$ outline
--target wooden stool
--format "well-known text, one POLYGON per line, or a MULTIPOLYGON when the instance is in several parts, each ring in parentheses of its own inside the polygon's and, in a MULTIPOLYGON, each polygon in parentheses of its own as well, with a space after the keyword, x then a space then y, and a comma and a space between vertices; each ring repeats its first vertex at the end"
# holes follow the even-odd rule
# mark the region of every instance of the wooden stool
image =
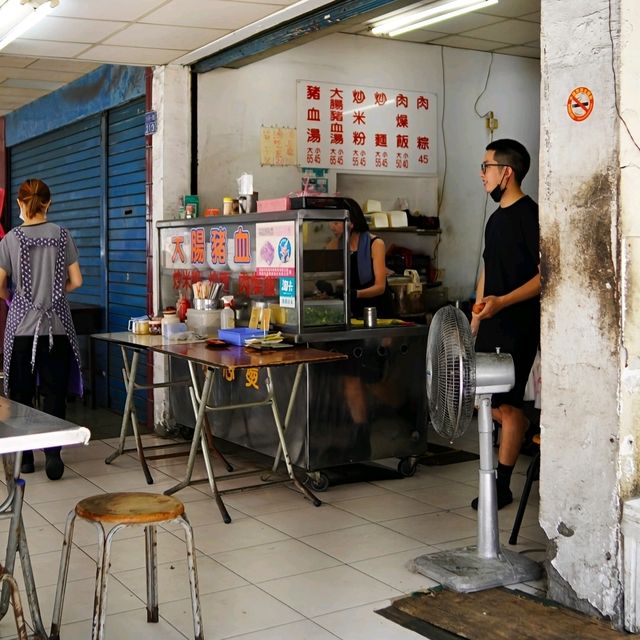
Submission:
POLYGON ((532 442, 538 446, 538 450, 532 460, 528 468, 525 484, 522 493, 517 513, 509 540, 509 544, 513 545, 517 544, 517 539, 528 500, 533 482, 539 479, 540 455, 540 447, 541 438, 538 433, 532 437, 532 442))
POLYGON ((157 546, 156 525, 170 523, 180 524, 184 528, 187 551, 188 571, 191 595, 195 640, 204 640, 199 597, 193 535, 191 526, 186 517, 183 503, 174 497, 161 494, 138 492, 100 494, 81 500, 69 514, 67 519, 53 612, 50 640, 59 640, 63 604, 67 578, 74 524, 77 517, 94 524, 98 532, 98 551, 92 631, 91 640, 103 640, 106 614, 107 594, 107 582, 110 565, 112 539, 118 531, 128 526, 141 525, 145 527, 146 564, 147 576, 147 622, 158 622, 157 567, 157 546), (104 524, 113 527, 106 534, 104 524))

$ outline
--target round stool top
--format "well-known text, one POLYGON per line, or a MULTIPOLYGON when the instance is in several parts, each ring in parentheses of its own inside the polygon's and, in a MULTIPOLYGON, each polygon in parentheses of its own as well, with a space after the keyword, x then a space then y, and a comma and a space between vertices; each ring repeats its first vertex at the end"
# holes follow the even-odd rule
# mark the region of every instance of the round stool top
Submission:
POLYGON ((184 514, 184 504, 179 500, 171 496, 144 492, 123 492, 119 493, 109 493, 92 496, 79 501, 75 508, 76 515, 84 519, 92 521, 127 524, 150 524, 174 519, 184 514))

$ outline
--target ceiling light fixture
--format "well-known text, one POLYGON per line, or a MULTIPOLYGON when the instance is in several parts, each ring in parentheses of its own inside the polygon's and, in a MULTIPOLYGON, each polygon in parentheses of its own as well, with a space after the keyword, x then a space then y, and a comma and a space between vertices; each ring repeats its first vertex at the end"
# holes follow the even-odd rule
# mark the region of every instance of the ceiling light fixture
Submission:
POLYGON ((18 38, 38 23, 59 5, 59 0, 49 0, 39 3, 33 0, 8 0, 0 9, 0 24, 13 25, 10 30, 0 37, 0 50, 18 38))
POLYGON ((497 4, 499 0, 439 0, 417 10, 395 15, 387 19, 377 21, 371 31, 374 35, 387 34, 392 37, 414 30, 418 29, 480 9, 497 4))

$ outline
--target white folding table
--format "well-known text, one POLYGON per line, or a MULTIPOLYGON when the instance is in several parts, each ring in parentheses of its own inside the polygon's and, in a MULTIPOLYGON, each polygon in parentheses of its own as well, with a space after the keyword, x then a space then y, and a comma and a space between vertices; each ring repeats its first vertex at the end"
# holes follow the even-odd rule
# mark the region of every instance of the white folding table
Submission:
MULTIPOLYGON (((48 637, 42 622, 22 517, 22 508, 24 497, 25 481, 19 477, 23 451, 29 450, 88 443, 91 435, 89 429, 55 417, 0 396, 0 455, 2 453, 7 485, 7 497, 0 505, 0 518, 10 518, 11 522, 9 532, 4 565, 0 567, 0 574, 2 581, 2 594, 0 600, 0 620, 4 617, 9 607, 11 593, 10 588, 17 553, 19 552, 27 596, 36 637, 43 640, 48 637)), ((20 640, 26 640, 24 629, 19 620, 18 612, 16 609, 16 620, 20 640)))

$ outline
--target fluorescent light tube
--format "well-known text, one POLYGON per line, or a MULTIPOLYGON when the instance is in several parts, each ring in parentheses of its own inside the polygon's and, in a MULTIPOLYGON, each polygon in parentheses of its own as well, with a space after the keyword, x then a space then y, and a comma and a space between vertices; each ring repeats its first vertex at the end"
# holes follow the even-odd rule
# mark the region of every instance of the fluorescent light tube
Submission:
POLYGON ((0 50, 18 38, 38 23, 52 11, 59 4, 59 0, 48 0, 36 7, 30 2, 23 3, 20 7, 30 7, 31 9, 27 15, 10 30, 0 38, 0 50))
POLYGON ((377 23, 372 30, 372 34, 387 34, 393 36, 443 21, 470 12, 496 4, 499 0, 443 0, 430 4, 419 10, 397 15, 377 23))

